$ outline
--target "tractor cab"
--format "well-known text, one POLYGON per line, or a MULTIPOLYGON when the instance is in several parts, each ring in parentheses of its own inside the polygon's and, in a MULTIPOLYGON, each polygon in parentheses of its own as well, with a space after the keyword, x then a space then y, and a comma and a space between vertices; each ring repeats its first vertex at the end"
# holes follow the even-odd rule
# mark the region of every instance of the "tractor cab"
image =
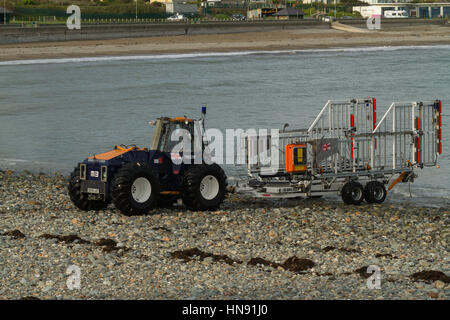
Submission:
POLYGON ((155 125, 155 129, 150 150, 157 150, 166 153, 180 152, 187 153, 191 153, 195 150, 199 150, 203 151, 202 140, 202 129, 201 120, 195 120, 184 117, 170 118, 162 117, 164 118, 159 118, 155 121, 149 123, 155 125), (189 143, 189 147, 188 151, 185 144, 179 144, 182 138, 184 143, 189 143), (197 142, 198 149, 194 149, 197 142))

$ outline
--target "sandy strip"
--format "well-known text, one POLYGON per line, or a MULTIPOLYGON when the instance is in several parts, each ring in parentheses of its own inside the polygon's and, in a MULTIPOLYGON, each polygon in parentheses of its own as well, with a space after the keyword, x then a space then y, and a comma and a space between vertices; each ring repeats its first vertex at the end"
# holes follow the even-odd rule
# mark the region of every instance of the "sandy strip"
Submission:
POLYGON ((319 48, 343 47, 383 46, 450 44, 450 27, 432 25, 426 26, 422 25, 361 33, 353 33, 330 29, 306 29, 226 34, 174 36, 142 38, 130 38, 107 40, 96 40, 16 44, 0 45, 0 61, 30 59, 62 58, 100 56, 115 56, 149 54, 178 53, 207 52, 253 51, 260 50, 295 50, 319 48))

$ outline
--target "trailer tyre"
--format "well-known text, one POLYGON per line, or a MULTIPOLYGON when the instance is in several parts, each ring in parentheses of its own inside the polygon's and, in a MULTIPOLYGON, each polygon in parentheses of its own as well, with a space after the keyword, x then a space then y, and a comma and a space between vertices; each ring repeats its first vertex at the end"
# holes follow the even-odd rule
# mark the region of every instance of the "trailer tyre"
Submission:
POLYGON ((369 203, 381 203, 385 200, 387 193, 384 184, 378 181, 371 181, 366 184, 366 185, 364 189, 364 196, 365 200, 369 203))
POLYGON ((73 172, 72 172, 69 180, 68 189, 69 196, 74 205, 81 210, 86 211, 94 210, 96 211, 105 209, 108 205, 110 203, 106 201, 96 200, 89 200, 87 195, 82 193, 81 192, 80 167, 75 167, 73 172))
POLYGON ((183 176, 182 191, 182 196, 183 202, 188 209, 193 210, 198 210, 202 211, 207 210, 214 210, 218 208, 223 201, 226 195, 227 179, 225 174, 222 168, 216 164, 209 165, 203 164, 194 166, 187 170, 183 176))
POLYGON ((361 204, 364 199, 364 190, 362 185, 358 182, 354 181, 350 181, 345 184, 342 189, 341 195, 344 202, 344 203, 357 205, 361 204))
POLYGON ((124 165, 116 173, 111 186, 111 194, 114 205, 124 214, 128 216, 144 214, 156 206, 158 199, 160 186, 157 172, 150 166, 143 162, 132 162, 124 165))

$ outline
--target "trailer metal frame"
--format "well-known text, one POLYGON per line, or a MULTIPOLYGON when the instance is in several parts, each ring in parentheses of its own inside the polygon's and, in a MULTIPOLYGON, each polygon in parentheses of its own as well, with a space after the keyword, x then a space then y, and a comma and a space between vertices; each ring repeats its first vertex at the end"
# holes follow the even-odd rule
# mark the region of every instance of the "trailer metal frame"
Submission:
POLYGON ((439 155, 442 154, 442 102, 438 100, 431 101, 393 102, 377 123, 377 107, 375 98, 365 98, 336 101, 328 100, 308 129, 283 130, 276 136, 267 135, 263 137, 246 133, 241 136, 241 143, 245 148, 248 179, 248 185, 252 194, 257 197, 290 198, 290 197, 323 195, 332 192, 341 194, 345 185, 352 181, 365 185, 371 181, 378 181, 385 186, 391 182, 395 175, 401 175, 390 184, 389 191, 399 182, 413 182, 417 176, 415 172, 417 168, 436 166, 439 155), (292 159, 287 159, 284 151, 287 145, 297 145, 305 145, 306 169, 300 172, 286 172, 286 162, 292 159), (278 156, 278 168, 266 168, 260 157, 261 153, 268 154, 274 159, 278 156), (333 152, 325 153, 333 148, 333 152))

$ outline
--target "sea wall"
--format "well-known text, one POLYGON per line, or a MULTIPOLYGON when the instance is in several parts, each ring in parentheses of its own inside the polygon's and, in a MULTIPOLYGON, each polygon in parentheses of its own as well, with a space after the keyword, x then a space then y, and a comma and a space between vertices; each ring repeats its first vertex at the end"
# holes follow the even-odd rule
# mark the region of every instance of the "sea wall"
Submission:
MULTIPOLYGON (((167 36, 195 34, 214 34, 271 31, 289 29, 314 28, 330 28, 330 24, 316 20, 305 19, 298 21, 272 21, 238 22, 227 21, 219 22, 210 22, 192 23, 180 22, 120 24, 82 24, 81 30, 68 30, 65 25, 40 25, 33 27, 26 27, 10 25, 0 27, 0 44, 31 42, 45 42, 60 41, 83 40, 95 40, 140 37, 167 36)), ((407 19, 382 21, 382 29, 404 26, 417 25, 442 24, 443 20, 407 19)), ((340 22, 359 27, 365 27, 365 19, 351 19, 340 22)))

